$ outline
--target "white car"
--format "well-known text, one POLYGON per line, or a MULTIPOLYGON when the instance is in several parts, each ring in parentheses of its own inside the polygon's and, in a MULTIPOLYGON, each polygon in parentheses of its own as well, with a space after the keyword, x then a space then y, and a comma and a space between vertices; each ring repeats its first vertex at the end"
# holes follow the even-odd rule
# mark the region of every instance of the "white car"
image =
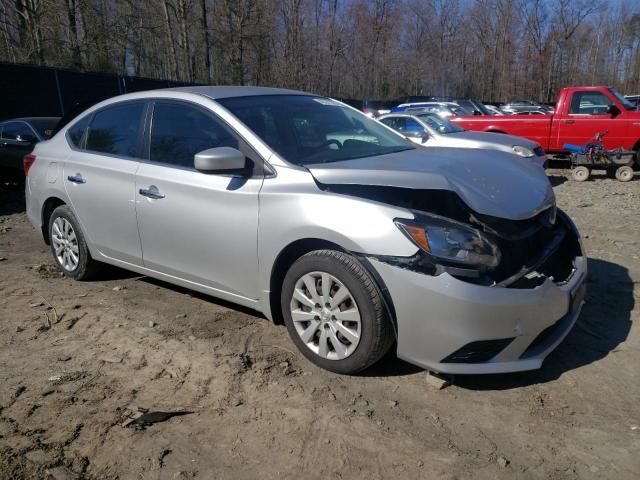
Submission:
POLYGON ((426 112, 434 113, 440 117, 445 119, 452 116, 461 116, 470 115, 469 112, 454 102, 437 102, 428 102, 408 103, 399 105, 392 110, 391 113, 403 113, 426 112))
POLYGON ((394 113, 382 116, 378 120, 387 126, 404 135, 415 143, 427 147, 441 147, 487 149, 499 150, 511 153, 530 159, 539 165, 545 167, 547 160, 547 156, 541 145, 536 142, 520 137, 498 133, 478 132, 465 130, 456 124, 429 111, 421 111, 409 113, 394 113))

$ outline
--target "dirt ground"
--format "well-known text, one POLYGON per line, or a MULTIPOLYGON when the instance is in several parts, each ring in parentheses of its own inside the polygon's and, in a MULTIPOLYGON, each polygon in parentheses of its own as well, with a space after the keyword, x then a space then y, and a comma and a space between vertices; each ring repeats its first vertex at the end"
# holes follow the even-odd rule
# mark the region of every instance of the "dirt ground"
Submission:
POLYGON ((425 372, 391 357, 359 377, 338 376, 316 368, 297 353, 285 330, 250 311, 114 268, 93 282, 79 283, 59 276, 49 250, 25 218, 22 192, 0 192, 0 479, 137 479, 426 478, 637 479, 640 466, 640 308, 636 308, 640 291, 640 179, 625 184, 602 177, 582 184, 565 179, 565 171, 551 170, 559 205, 570 213, 584 234, 589 257, 590 278, 587 304, 574 330, 536 373, 453 378, 453 385, 440 391, 427 384, 425 372), (130 420, 146 411, 181 413, 145 427, 130 420))

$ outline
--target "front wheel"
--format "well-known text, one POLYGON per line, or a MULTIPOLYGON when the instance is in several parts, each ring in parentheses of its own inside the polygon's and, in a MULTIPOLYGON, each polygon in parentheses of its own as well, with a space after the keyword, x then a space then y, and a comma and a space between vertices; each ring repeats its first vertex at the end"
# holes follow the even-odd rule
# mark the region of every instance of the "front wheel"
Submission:
POLYGON ((393 330, 380 292, 375 282, 359 261, 353 256, 335 250, 317 250, 304 255, 292 265, 284 279, 281 297, 281 307, 289 335, 298 348, 310 361, 324 369, 343 374, 353 374, 365 369, 377 361, 388 351, 394 340, 393 330))
POLYGON ((52 213, 49 222, 49 238, 54 259, 64 275, 77 280, 86 280, 92 277, 99 269, 99 263, 91 258, 85 239, 75 215, 68 206, 63 205, 56 208, 52 213))

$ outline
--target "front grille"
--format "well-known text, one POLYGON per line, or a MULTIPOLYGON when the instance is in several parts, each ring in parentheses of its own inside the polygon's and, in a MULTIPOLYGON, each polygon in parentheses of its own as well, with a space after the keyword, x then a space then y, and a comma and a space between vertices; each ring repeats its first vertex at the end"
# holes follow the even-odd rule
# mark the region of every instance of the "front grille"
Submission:
POLYGON ((534 233, 547 226, 551 226, 555 223, 556 215, 556 207, 552 206, 542 211, 533 217, 521 220, 509 220, 501 218, 474 213, 472 217, 473 223, 478 224, 486 231, 506 240, 517 240, 529 237, 534 233))
POLYGON ((581 254, 579 242, 575 233, 569 225, 565 215, 560 213, 554 226, 547 219, 538 230, 523 238, 517 239, 507 239, 493 236, 492 239, 500 249, 502 256, 500 263, 489 275, 492 281, 498 283, 506 281, 505 285, 514 288, 532 288, 545 277, 540 277, 532 283, 527 281, 521 281, 511 284, 513 275, 517 280, 517 275, 528 269, 533 269, 546 277, 552 277, 555 282, 560 282, 566 280, 574 270, 574 259, 581 254))
POLYGON ((499 282, 519 272, 541 254, 545 247, 553 238, 553 229, 549 226, 542 228, 527 238, 513 241, 498 238, 494 239, 501 252, 502 256, 500 264, 495 268, 491 275, 494 281, 499 282))
POLYGON ((489 340, 472 342, 467 344, 442 360, 441 363, 480 363, 488 361, 495 357, 511 343, 515 337, 503 339, 489 340))

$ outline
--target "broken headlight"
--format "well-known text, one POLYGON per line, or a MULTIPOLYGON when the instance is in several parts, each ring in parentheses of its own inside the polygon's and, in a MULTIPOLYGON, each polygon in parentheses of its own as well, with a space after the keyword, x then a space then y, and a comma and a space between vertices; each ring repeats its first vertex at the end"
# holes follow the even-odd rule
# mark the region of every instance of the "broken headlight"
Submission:
POLYGON ((479 267, 496 267, 500 261, 500 250, 479 231, 467 225, 435 215, 427 214, 416 215, 416 220, 396 219, 395 223, 405 235, 426 253, 441 261, 479 267))

